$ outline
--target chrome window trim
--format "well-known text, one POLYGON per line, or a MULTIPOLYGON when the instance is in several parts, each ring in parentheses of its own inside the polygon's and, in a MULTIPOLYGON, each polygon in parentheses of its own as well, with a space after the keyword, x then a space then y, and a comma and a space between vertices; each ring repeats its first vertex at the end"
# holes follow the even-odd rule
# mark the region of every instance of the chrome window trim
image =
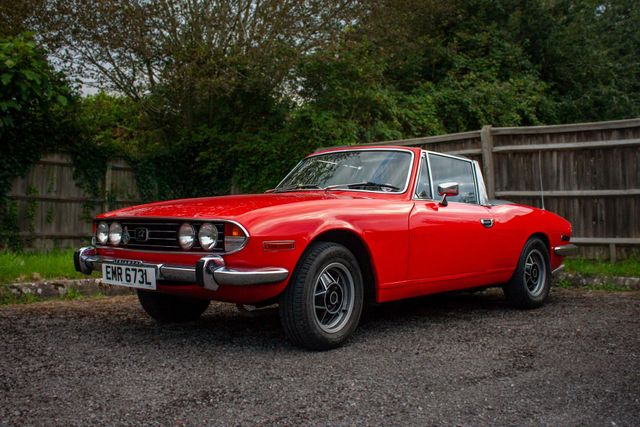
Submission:
POLYGON ((436 189, 434 189, 434 186, 433 175, 431 171, 432 170, 430 160, 430 156, 428 155, 432 152, 428 151, 425 151, 425 156, 427 160, 427 163, 429 171, 429 175, 431 192, 432 200, 436 200, 435 197, 435 193, 436 189))
POLYGON ((251 237, 247 229, 241 224, 234 220, 215 218, 189 218, 181 217, 159 216, 148 216, 138 217, 118 216, 120 217, 95 218, 93 222, 99 222, 103 221, 107 223, 117 221, 119 222, 129 220, 170 220, 178 222, 222 222, 234 224, 240 228, 246 235, 246 240, 241 247, 233 251, 224 252, 204 251, 163 251, 144 249, 129 249, 117 246, 96 244, 96 248, 118 250, 130 252, 137 252, 146 253, 150 252, 168 254, 188 254, 197 255, 202 254, 227 255, 239 252, 246 247, 251 237))
MULTIPOLYGON (((407 175, 403 189, 399 191, 364 190, 339 188, 331 191, 344 191, 365 192, 372 193, 401 195, 407 193, 415 156, 415 154, 413 150, 401 148, 367 148, 363 149, 357 148, 351 149, 344 149, 325 151, 318 153, 314 153, 306 157, 297 164, 274 189, 275 190, 293 173, 302 162, 313 157, 340 152, 359 151, 386 151, 405 152, 411 154, 410 165, 408 169, 407 175)), ((288 190, 285 192, 308 191, 326 191, 322 189, 294 189, 288 190)))
POLYGON ((475 160, 473 161, 479 197, 479 204, 483 206, 491 206, 488 198, 488 194, 486 189, 486 185, 484 181, 484 178, 481 171, 480 166, 478 161, 475 160), (482 179, 479 178, 482 177, 482 179))
POLYGON ((461 203, 478 205, 482 205, 481 200, 478 184, 478 179, 475 162, 474 160, 459 156, 442 153, 435 152, 427 150, 423 150, 427 157, 428 162, 429 174, 431 182, 431 186, 432 196, 434 195, 435 188, 434 190, 433 176, 431 170, 430 156, 433 155, 451 158, 457 160, 469 163, 471 165, 474 182, 474 186, 476 193, 476 199, 477 199, 475 203, 461 202, 452 201, 452 203, 461 203))
POLYGON ((433 197, 433 191, 430 167, 427 156, 427 151, 422 150, 416 176, 414 187, 413 191, 412 200, 435 200, 433 197), (423 161, 426 165, 427 169, 427 173, 429 177, 430 188, 431 196, 430 198, 422 198, 417 196, 416 191, 417 193, 417 188, 419 181, 419 176, 421 168, 423 161))

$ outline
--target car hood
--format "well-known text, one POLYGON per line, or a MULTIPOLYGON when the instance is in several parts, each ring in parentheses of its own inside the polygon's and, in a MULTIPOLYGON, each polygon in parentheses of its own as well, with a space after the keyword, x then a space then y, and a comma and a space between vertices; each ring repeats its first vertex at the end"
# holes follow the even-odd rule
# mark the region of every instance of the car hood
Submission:
POLYGON ((172 218, 235 219, 247 213, 278 206, 309 202, 327 199, 337 199, 354 198, 354 195, 320 192, 296 192, 241 195, 211 197, 173 200, 129 207, 103 214, 99 218, 130 217, 153 217, 172 218))

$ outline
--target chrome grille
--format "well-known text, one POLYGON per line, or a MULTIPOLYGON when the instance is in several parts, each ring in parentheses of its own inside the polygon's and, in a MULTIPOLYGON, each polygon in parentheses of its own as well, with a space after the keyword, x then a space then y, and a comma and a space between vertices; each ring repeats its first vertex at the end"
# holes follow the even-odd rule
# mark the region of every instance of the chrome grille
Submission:
MULTIPOLYGON (((200 245, 197 237, 200 226, 208 221, 173 221, 161 220, 157 221, 143 220, 134 220, 122 219, 116 221, 121 224, 123 231, 123 237, 122 241, 118 247, 140 250, 167 251, 196 252, 204 252, 200 245), (178 242, 178 231, 181 225, 186 222, 190 224, 194 227, 196 238, 193 246, 190 250, 186 251, 181 248, 178 242), (128 239, 125 238, 125 234, 128 234, 128 239)), ((210 222, 216 226, 218 233, 218 240, 212 252, 224 252, 224 222, 210 222)), ((110 225, 113 221, 105 221, 110 225)))

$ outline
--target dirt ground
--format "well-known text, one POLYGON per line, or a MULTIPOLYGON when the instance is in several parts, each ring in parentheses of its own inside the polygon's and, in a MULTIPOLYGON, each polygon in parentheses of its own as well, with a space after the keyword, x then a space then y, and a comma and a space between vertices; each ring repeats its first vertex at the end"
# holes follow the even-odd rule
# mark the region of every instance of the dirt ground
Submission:
POLYGON ((0 425, 386 425, 584 425, 609 426, 640 425, 640 292, 609 292, 554 289, 549 304, 535 311, 518 311, 507 307, 499 291, 423 298, 380 306, 368 311, 353 339, 340 349, 326 352, 309 352, 292 347, 285 339, 275 311, 268 311, 257 317, 244 317, 231 305, 213 304, 200 321, 179 325, 159 326, 146 316, 132 296, 0 307, 0 425))

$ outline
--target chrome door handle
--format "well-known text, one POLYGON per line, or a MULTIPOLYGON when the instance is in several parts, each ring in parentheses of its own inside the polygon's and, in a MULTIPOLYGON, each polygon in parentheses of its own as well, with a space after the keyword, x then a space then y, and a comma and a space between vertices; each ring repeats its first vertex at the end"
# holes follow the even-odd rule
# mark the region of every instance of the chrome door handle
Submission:
POLYGON ((491 228, 494 224, 494 219, 481 219, 480 221, 484 227, 489 228, 491 228))

